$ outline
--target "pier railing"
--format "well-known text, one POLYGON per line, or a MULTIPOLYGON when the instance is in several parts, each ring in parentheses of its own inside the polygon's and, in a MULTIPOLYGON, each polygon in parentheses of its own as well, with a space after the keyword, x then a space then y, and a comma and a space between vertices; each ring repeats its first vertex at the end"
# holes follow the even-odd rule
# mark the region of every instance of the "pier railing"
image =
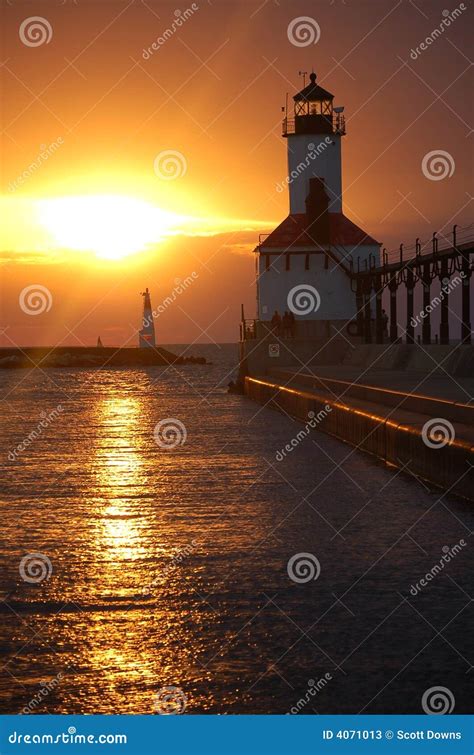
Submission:
POLYGON ((406 290, 406 316, 405 339, 407 344, 415 344, 415 326, 420 323, 422 328, 421 343, 432 344, 431 313, 436 305, 440 307, 440 320, 439 343, 450 344, 449 295, 455 286, 461 285, 460 339, 463 344, 471 344, 470 295, 470 280, 472 273, 470 255, 474 253, 474 224, 464 228, 454 226, 449 237, 443 237, 441 245, 436 231, 427 243, 417 238, 413 247, 406 249, 402 243, 397 252, 388 253, 384 248, 382 252, 382 264, 372 255, 361 263, 360 259, 350 261, 350 270, 352 289, 356 295, 357 315, 352 331, 363 338, 366 343, 371 343, 375 334, 375 343, 383 343, 387 320, 382 309, 382 295, 387 288, 390 292, 389 337, 391 342, 399 341, 397 318, 397 293, 399 288, 404 286, 406 290), (423 296, 421 312, 414 318, 414 298, 415 288, 419 283, 422 287, 423 296), (435 296, 431 296, 431 287, 434 281, 439 281, 441 291, 435 296), (375 301, 375 329, 373 325, 373 305, 375 301))
POLYGON ((278 325, 273 325, 270 320, 250 319, 243 318, 240 324, 240 341, 259 340, 270 336, 272 340, 298 340, 306 342, 316 341, 322 343, 328 340, 333 332, 333 327, 340 326, 340 321, 311 320, 307 319, 295 319, 290 325, 286 325, 282 322, 278 325))

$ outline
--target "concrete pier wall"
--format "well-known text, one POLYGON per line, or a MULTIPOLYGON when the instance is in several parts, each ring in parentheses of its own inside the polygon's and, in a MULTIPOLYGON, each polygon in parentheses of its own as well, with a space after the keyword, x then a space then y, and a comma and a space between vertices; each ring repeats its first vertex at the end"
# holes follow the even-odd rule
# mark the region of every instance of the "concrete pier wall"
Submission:
POLYGON ((344 402, 350 402, 354 399, 391 408, 396 411, 403 410, 432 417, 442 417, 448 420, 471 426, 474 430, 474 405, 416 393, 390 389, 380 386, 360 384, 350 381, 297 373, 282 369, 272 369, 269 376, 269 380, 283 386, 305 389, 311 392, 324 393, 329 392, 334 397, 343 398, 344 402))
POLYGON ((263 337, 246 340, 240 343, 242 374, 253 375, 268 375, 268 370, 277 367, 298 369, 306 365, 312 369, 326 365, 360 367, 364 369, 395 370, 405 370, 431 373, 437 369, 442 373, 460 377, 469 377, 474 375, 474 345, 455 344, 444 346, 439 345, 377 344, 364 344, 357 338, 343 337, 337 333, 336 322, 326 324, 330 335, 320 337, 285 339, 269 333, 263 337))
POLYGON ((474 501, 474 449, 470 443, 457 439, 442 448, 431 448, 424 441, 422 435, 423 420, 414 424, 402 423, 393 418, 387 419, 368 406, 367 411, 313 391, 281 386, 277 383, 265 379, 246 377, 244 387, 246 395, 255 401, 286 413, 307 423, 311 417, 310 412, 318 416, 317 430, 330 434, 399 468, 403 468, 441 488, 474 501))

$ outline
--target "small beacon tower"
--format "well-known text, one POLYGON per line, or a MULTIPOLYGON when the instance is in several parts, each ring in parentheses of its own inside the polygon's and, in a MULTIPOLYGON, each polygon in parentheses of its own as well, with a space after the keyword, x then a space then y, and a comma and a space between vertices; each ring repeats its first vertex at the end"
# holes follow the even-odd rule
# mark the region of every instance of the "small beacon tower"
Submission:
POLYGON ((142 327, 139 333, 139 348, 155 348, 155 334, 150 294, 147 287, 144 293, 140 294, 144 297, 143 306, 143 314, 142 327))

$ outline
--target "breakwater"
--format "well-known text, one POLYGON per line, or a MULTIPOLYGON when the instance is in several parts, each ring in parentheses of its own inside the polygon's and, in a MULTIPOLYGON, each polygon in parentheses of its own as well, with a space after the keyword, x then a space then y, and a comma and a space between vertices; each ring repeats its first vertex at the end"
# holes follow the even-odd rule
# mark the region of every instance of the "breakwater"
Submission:
POLYGON ((102 369, 110 367, 119 367, 160 366, 171 364, 179 365, 192 364, 205 364, 207 360, 203 357, 180 357, 162 348, 144 349, 132 347, 29 347, 27 348, 0 348, 0 369, 25 368, 49 368, 53 367, 90 368, 102 369))

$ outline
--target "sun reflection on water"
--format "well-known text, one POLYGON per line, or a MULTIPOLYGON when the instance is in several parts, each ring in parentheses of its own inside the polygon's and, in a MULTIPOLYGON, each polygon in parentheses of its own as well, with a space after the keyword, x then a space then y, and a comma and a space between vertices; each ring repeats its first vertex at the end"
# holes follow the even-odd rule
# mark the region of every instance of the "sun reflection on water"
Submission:
POLYGON ((96 446, 94 452, 94 468, 96 479, 96 489, 99 496, 95 503, 95 512, 100 524, 97 532, 105 559, 117 568, 124 561, 130 561, 145 557, 149 551, 150 546, 148 534, 149 526, 146 515, 140 507, 140 501, 146 493, 147 479, 143 456, 143 438, 139 431, 143 410, 142 402, 138 398, 131 396, 116 395, 102 399, 97 405, 94 419, 97 427, 96 446))

